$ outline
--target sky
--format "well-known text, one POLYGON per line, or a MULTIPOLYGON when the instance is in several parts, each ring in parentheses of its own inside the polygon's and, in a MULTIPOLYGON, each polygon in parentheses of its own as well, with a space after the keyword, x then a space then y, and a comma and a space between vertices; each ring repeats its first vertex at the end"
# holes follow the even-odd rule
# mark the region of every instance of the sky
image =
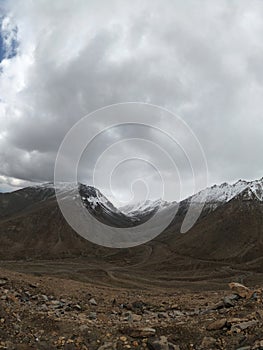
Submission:
MULTIPOLYGON (((248 180, 262 178, 263 94, 263 2, 259 0, 196 0, 138 1, 40 0, 36 1, 2 0, 0 4, 0 165, 0 191, 7 191, 26 186, 34 182, 53 181, 54 164, 59 147, 67 132, 84 116, 98 109, 112 104, 128 102, 144 102, 162 107, 181 117, 197 137, 204 151, 208 168, 208 185, 227 181, 233 182, 241 178, 248 180)), ((144 163, 130 161, 119 171, 115 171, 114 190, 121 197, 129 196, 135 179, 140 178, 147 182, 147 188, 136 183, 138 193, 143 193, 151 188, 153 198, 159 195, 160 180, 151 167, 144 163)), ((165 142, 160 135, 138 128, 128 131, 122 127, 104 133, 83 157, 81 181, 91 182, 91 166, 102 154, 103 148, 130 136, 153 140, 157 144, 161 143, 165 148, 165 142)), ((111 161, 123 153, 153 157, 155 151, 140 143, 127 142, 124 147, 120 147, 108 156, 103 165, 98 170, 98 178, 111 172, 111 161)), ((182 184, 181 196, 185 197, 195 190, 189 165, 182 161, 177 149, 167 143, 168 152, 177 161, 182 184)), ((169 191, 168 199, 178 199, 178 176, 167 165, 158 163, 161 172, 170 174, 167 179, 169 191)), ((108 186, 104 183, 100 188, 110 195, 108 186)), ((198 174, 199 179, 206 176, 200 170, 198 174)), ((141 117, 150 121, 151 116, 141 117)))

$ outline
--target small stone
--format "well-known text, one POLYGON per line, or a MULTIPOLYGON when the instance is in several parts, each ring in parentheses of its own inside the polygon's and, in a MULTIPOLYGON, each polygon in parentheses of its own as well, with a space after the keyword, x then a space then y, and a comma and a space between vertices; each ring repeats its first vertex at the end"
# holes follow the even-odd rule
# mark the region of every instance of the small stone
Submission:
POLYGON ((119 339, 123 342, 126 342, 127 341, 127 337, 123 336, 122 335, 119 339))
POLYGON ((152 350, 169 350, 169 347, 167 338, 165 336, 161 336, 160 339, 150 340, 147 343, 149 349, 152 350))
POLYGON ((90 305, 97 306, 97 303, 95 299, 93 298, 92 297, 89 301, 90 305))
POLYGON ((263 340, 257 340, 253 346, 252 350, 259 350, 263 349, 263 340))
POLYGON ((18 348, 10 341, 6 341, 5 344, 5 349, 12 350, 14 350, 18 348))
POLYGON ((136 301, 132 303, 132 308, 135 309, 143 310, 145 308, 146 304, 144 302, 140 301, 136 301))
POLYGON ((236 301, 240 299, 240 296, 236 294, 232 294, 228 296, 227 297, 232 301, 236 301))
POLYGON ((156 330, 152 328, 144 327, 146 328, 126 328, 121 331, 124 332, 132 337, 137 338, 141 338, 153 336, 156 334, 156 330))
POLYGON ((244 330, 251 327, 255 326, 257 323, 257 321, 253 320, 251 321, 243 322, 232 326, 231 329, 233 332, 237 332, 237 333, 239 332, 238 329, 240 330, 244 330))
POLYGON ((142 316, 141 315, 133 314, 131 316, 132 321, 137 322, 141 321, 142 320, 142 316))
POLYGON ((167 341, 169 340, 164 336, 162 336, 158 339, 148 340, 147 345, 150 350, 180 350, 179 346, 173 344, 167 341))
POLYGON ((179 345, 175 345, 169 342, 168 344, 169 346, 169 350, 180 350, 180 346, 179 345))
POLYGON ((91 320, 95 320, 97 317, 97 313, 95 312, 90 312, 88 316, 89 319, 91 320))
POLYGON ((226 324, 227 321, 226 318, 222 318, 224 319, 220 319, 213 322, 209 324, 206 328, 206 329, 211 331, 214 330, 219 330, 223 328, 226 324))
POLYGON ((6 283, 7 285, 8 280, 5 278, 0 278, 0 287, 5 285, 6 283))
POLYGON ((114 344, 112 342, 108 342, 98 348, 98 350, 112 350, 114 348, 114 344))
POLYGON ((225 307, 227 308, 234 307, 235 305, 231 299, 231 298, 226 296, 225 298, 224 296, 223 302, 225 307))
POLYGON ((211 349, 213 345, 214 346, 216 343, 216 339, 212 337, 204 337, 201 344, 201 348, 207 348, 211 349))
POLYGON ((251 297, 251 299, 256 300, 256 301, 259 300, 260 300, 260 299, 259 295, 257 291, 254 291, 251 297))
POLYGON ((179 310, 173 310, 173 316, 175 317, 179 317, 184 316, 184 313, 179 310))
POLYGON ((230 317, 227 321, 228 324, 237 323, 235 324, 245 322, 249 320, 247 318, 243 318, 233 317, 231 319, 230 317))
POLYGON ((82 332, 88 331, 89 329, 90 328, 86 325, 80 325, 79 330, 82 332))
MULTIPOLYGON (((40 341, 38 345, 39 349, 40 350, 51 350, 51 348, 50 343, 49 343, 45 341, 40 341)), ((53 346, 52 349, 54 349, 53 346)))
POLYGON ((14 324, 14 326, 13 326, 15 331, 19 331, 20 329, 20 328, 18 324, 14 324))
POLYGON ((75 310, 80 311, 82 310, 81 306, 79 304, 75 304, 73 307, 75 310))
POLYGON ((223 301, 221 301, 211 306, 206 310, 208 311, 215 310, 219 310, 225 307, 225 305, 223 301))
POLYGON ((42 296, 41 294, 41 296, 44 301, 48 301, 49 300, 47 296, 43 294, 42 296))
POLYGON ((64 303, 58 300, 52 300, 51 303, 53 306, 53 308, 58 309, 62 308, 64 305, 64 303))

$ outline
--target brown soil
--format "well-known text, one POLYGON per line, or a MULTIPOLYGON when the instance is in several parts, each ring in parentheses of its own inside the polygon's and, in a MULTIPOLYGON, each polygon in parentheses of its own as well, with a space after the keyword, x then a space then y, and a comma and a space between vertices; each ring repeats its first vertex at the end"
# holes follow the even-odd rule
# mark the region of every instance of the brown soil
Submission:
POLYGON ((226 284, 225 290, 196 292, 171 288, 169 290, 158 287, 143 289, 116 288, 54 277, 43 276, 39 277, 20 273, 0 268, 0 349, 140 349, 165 349, 165 347, 154 347, 164 336, 170 344, 169 349, 236 349, 247 346, 245 349, 261 349, 258 345, 263 338, 262 318, 263 316, 262 291, 259 287, 250 299, 238 298, 231 299, 231 292, 226 284), (225 296, 230 296, 230 300, 222 301, 225 296), (146 328, 152 328, 150 335, 146 328))

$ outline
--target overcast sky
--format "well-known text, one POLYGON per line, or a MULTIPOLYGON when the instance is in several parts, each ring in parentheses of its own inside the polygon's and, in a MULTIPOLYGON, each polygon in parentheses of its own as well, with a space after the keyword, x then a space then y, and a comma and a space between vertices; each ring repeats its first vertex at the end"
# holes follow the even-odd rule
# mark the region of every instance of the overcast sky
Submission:
MULTIPOLYGON (((2 0, 0 4, 1 17, 0 64, 0 191, 28 185, 32 181, 49 181, 53 180, 54 162, 59 146, 68 130, 81 118, 94 110, 111 104, 129 101, 147 102, 164 107, 180 116, 198 137, 206 155, 209 173, 209 185, 226 181, 261 178, 263 174, 262 158, 263 150, 263 66, 263 2, 259 0, 206 0, 136 1, 40 0, 36 1, 2 0)), ((115 181, 124 192, 128 177, 132 178, 137 172, 149 179, 152 186, 158 183, 156 176, 147 176, 152 172, 144 164, 140 167, 131 163, 116 174, 115 181)), ((116 141, 115 133, 110 133, 99 141, 100 146, 93 148, 92 156, 95 160, 103 151, 101 145, 109 145, 108 140, 116 141)), ((182 180, 186 183, 182 196, 192 193, 187 169, 181 165, 182 180)), ((118 141, 128 133, 123 129, 118 129, 118 141)), ((170 176, 171 184, 179 179, 175 176, 170 176)), ((138 135, 143 138, 143 132, 138 130, 138 135)), ((131 144, 130 149, 137 149, 131 144)), ((103 172, 108 172, 104 165, 103 172)), ((147 149, 141 146, 146 154, 147 149)))

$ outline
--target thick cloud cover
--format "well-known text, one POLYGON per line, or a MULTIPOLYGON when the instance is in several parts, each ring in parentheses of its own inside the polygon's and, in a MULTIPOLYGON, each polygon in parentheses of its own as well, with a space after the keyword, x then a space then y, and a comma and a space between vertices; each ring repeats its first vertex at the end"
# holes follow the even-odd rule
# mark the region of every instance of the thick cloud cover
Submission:
MULTIPOLYGON (((255 0, 220 1, 216 0, 127 1, 45 0, 33 1, 9 0, 1 7, 7 46, 14 47, 14 34, 17 40, 16 55, 4 58, 0 65, 0 189, 27 185, 29 181, 50 181, 53 177, 54 162, 58 148, 67 131, 84 115, 106 105, 129 101, 147 102, 165 107, 181 116, 198 137, 206 154, 208 163, 210 184, 242 178, 249 179, 263 177, 262 157, 263 149, 262 137, 263 133, 263 71, 262 67, 263 53, 263 2, 255 0)), ((126 177, 124 168, 119 177, 121 184, 126 177)), ((190 186, 183 195, 191 193, 190 186)), ((142 176, 146 176, 143 166, 142 176)), ((127 169, 126 174, 130 174, 131 169, 127 169)), ((107 137, 115 139, 110 133, 107 137)), ((94 150, 94 159, 98 156, 94 150)))

